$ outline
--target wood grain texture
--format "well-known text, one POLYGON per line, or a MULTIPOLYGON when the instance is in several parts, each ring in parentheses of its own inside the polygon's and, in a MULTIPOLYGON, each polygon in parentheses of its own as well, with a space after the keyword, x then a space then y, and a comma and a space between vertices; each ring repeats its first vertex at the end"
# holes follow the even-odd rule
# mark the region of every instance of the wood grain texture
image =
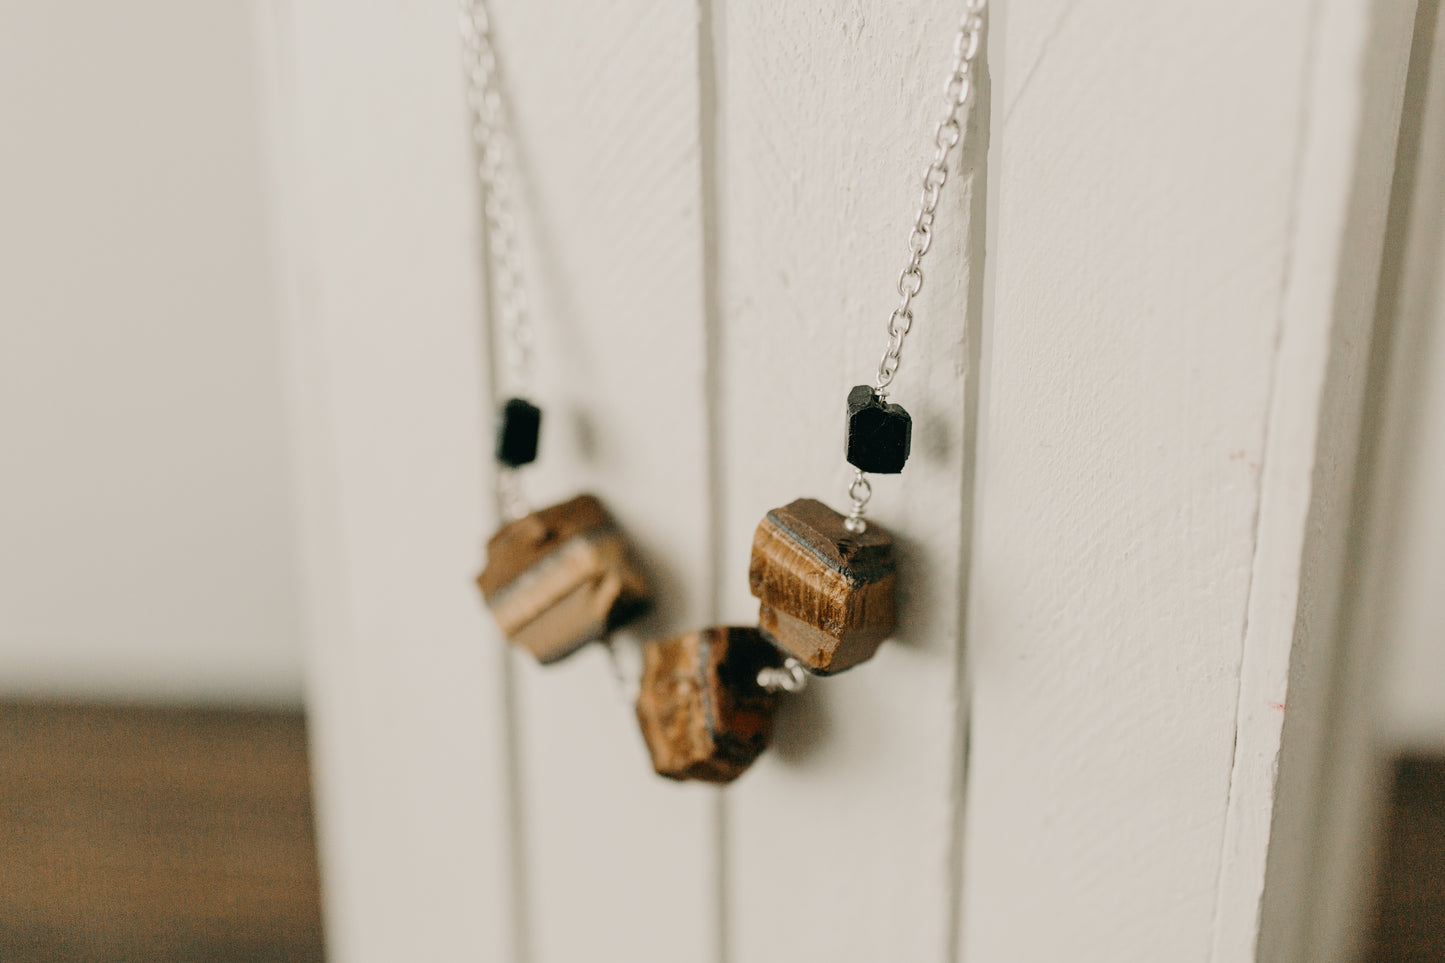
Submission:
POLYGON ((895 564, 892 538, 875 524, 857 535, 844 528, 845 517, 815 499, 799 499, 767 513, 755 532, 748 572, 750 592, 760 600, 759 625, 765 637, 813 672, 824 675, 840 672, 872 657, 881 641, 893 632, 895 620, 895 564))
POLYGON ((107 963, 120 960, 319 961, 323 959, 320 908, 304 722, 300 714, 15 703, 0 705, 0 855, 5 881, 0 887, 0 957, 11 963, 107 963))
MULTIPOLYGON (((766 511, 801 495, 841 508, 851 472, 844 458, 845 400, 851 387, 872 377, 886 342, 886 325, 919 191, 960 8, 951 2, 803 4, 733 0, 717 6, 720 211, 722 461, 728 472, 723 501, 724 619, 741 622, 758 611, 747 585, 751 535, 766 511)), ((970 363, 967 317, 977 298, 976 242, 981 243, 980 136, 974 130, 945 190, 916 318, 890 398, 913 414, 911 457, 901 476, 875 476, 870 515, 897 540, 897 633, 870 662, 836 677, 818 681, 780 711, 774 747, 727 796, 729 951, 736 960, 942 960, 949 954, 953 909, 949 838, 957 805, 959 585, 966 468, 965 405, 970 363)))

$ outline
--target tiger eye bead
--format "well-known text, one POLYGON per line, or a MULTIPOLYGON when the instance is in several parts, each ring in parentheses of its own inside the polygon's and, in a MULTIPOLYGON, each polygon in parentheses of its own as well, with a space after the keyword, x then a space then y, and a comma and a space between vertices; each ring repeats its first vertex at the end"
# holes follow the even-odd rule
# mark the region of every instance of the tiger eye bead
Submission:
POLYGON ((760 600, 760 630, 764 637, 813 673, 825 675, 842 671, 870 658, 893 629, 895 569, 892 537, 871 522, 863 533, 848 532, 845 517, 815 499, 800 499, 768 513, 755 532, 749 571, 750 592, 760 600))
POLYGON ((728 783, 743 773, 765 749, 771 737, 773 716, 780 697, 763 689, 756 680, 760 670, 781 665, 782 657, 751 627, 713 627, 664 641, 648 643, 644 651, 644 668, 636 708, 638 720, 656 772, 671 779, 728 783))
POLYGON ((498 625, 511 642, 531 652, 542 663, 554 662, 645 612, 651 602, 650 582, 637 564, 625 537, 594 495, 581 495, 567 502, 532 513, 503 527, 489 540, 487 565, 476 581, 498 625))

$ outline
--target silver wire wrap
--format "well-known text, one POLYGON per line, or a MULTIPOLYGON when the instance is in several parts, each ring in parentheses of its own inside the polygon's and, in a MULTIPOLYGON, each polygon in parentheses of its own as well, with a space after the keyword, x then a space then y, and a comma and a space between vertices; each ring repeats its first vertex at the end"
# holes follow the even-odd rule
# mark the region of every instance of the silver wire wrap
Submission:
MULTIPOLYGON (((472 115, 472 135, 477 151, 477 172, 481 187, 490 288, 487 294, 493 306, 502 364, 497 366, 497 396, 527 397, 531 389, 534 335, 516 215, 518 191, 516 173, 515 148, 501 91, 498 61, 492 40, 490 16, 484 0, 459 0, 459 23, 463 46, 463 65, 467 81, 467 103, 472 115)), ((519 470, 499 465, 498 497, 503 514, 512 520, 524 516, 528 510, 519 470)))
MULTIPOLYGON (((948 178, 948 160, 952 151, 964 139, 965 125, 961 117, 974 92, 973 64, 981 48, 987 0, 967 0, 954 45, 954 58, 944 89, 945 102, 943 116, 934 129, 934 154, 923 176, 919 209, 908 238, 909 258, 897 281, 898 302, 887 322, 888 344, 878 367, 874 388, 880 400, 886 402, 888 390, 900 365, 903 344, 913 325, 912 301, 923 287, 922 261, 932 244, 934 223, 942 189, 948 178)), ((844 525, 856 534, 867 530, 864 515, 871 491, 863 472, 858 471, 848 489, 853 509, 844 525)))
POLYGON ((797 659, 788 657, 781 667, 767 667, 760 670, 757 677, 758 685, 766 691, 796 693, 801 692, 808 684, 808 674, 797 659))
POLYGON ((848 488, 848 494, 852 503, 851 510, 844 524, 847 530, 855 534, 860 534, 866 531, 867 524, 864 518, 864 514, 872 493, 871 485, 862 470, 855 470, 855 476, 848 488))

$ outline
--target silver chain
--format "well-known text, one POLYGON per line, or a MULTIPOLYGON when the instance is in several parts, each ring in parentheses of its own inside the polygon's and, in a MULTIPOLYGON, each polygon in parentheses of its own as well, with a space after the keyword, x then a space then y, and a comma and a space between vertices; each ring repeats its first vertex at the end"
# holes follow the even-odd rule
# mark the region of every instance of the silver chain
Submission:
MULTIPOLYGON (((477 171, 482 190, 491 289, 488 294, 495 309, 503 360, 497 375, 501 383, 498 393, 526 397, 531 389, 534 335, 516 215, 518 194, 514 146, 499 83, 498 61, 492 40, 490 16, 484 0, 459 0, 459 21, 468 87, 467 102, 472 114, 472 136, 477 149, 477 171)), ((528 509, 517 470, 503 468, 498 477, 498 494, 503 514, 512 519, 524 516, 528 509)))
MULTIPOLYGON (((973 64, 980 50, 988 0, 968 0, 954 43, 954 58, 944 89, 945 102, 943 116, 934 129, 934 154, 923 176, 920 203, 908 240, 909 259, 898 277, 897 290, 900 299, 887 322, 888 343, 877 370, 874 390, 883 401, 900 365, 903 344, 913 325, 912 301, 922 289, 924 277, 920 264, 932 245, 934 223, 943 187, 949 175, 948 159, 952 151, 964 138, 965 125, 961 117, 974 92, 973 64)), ((867 529, 863 516, 872 491, 863 471, 856 471, 847 490, 853 507, 845 523, 848 530, 859 533, 867 529)))
POLYGON ((949 174, 948 157, 964 137, 964 124, 960 116, 973 94, 972 65, 980 49, 987 0, 969 0, 954 43, 954 60, 944 88, 945 106, 943 117, 935 127, 934 138, 935 153, 923 176, 920 203, 908 240, 909 260, 898 277, 897 288, 900 300, 887 321, 888 345, 879 366, 874 386, 883 398, 899 367, 903 343, 913 324, 912 302, 923 286, 922 259, 932 245, 934 222, 942 190, 949 174))

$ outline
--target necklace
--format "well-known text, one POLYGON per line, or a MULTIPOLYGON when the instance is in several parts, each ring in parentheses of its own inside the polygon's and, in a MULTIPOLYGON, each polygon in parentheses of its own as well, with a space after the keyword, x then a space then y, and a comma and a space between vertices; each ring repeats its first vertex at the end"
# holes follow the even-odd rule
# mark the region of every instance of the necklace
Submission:
POLYGON ((460 0, 460 25, 484 220, 490 327, 497 387, 493 391, 500 399, 495 444, 497 509, 505 523, 488 541, 486 565, 476 581, 503 634, 544 663, 554 662, 642 615, 651 605, 652 588, 623 533, 597 498, 586 494, 538 511, 529 511, 521 471, 538 457, 542 410, 526 398, 531 389, 535 340, 517 223, 518 195, 515 153, 499 83, 499 69, 488 10, 482 0, 460 0))
POLYGON ((813 498, 802 498, 767 513, 755 532, 749 568, 749 587, 760 602, 758 627, 715 626, 672 639, 648 642, 636 711, 656 771, 671 778, 729 782, 745 771, 767 746, 780 693, 802 690, 810 674, 831 675, 869 659, 895 628, 895 566, 891 536, 864 520, 871 491, 867 473, 900 473, 909 455, 912 419, 902 406, 888 401, 887 391, 899 369, 904 341, 914 322, 913 301, 923 286, 922 260, 931 246, 938 204, 947 179, 949 156, 964 138, 963 112, 973 91, 972 65, 981 46, 985 0, 970 0, 954 43, 954 58, 945 87, 945 111, 934 132, 934 153, 923 175, 921 201, 908 238, 908 260, 897 282, 899 301, 887 320, 888 341, 873 385, 856 385, 847 396, 845 458, 856 470, 848 489, 852 509, 846 517, 813 498))
MULTIPOLYGON (((768 744, 779 693, 801 690, 811 674, 830 675, 866 661, 895 629, 893 538, 865 518, 872 491, 868 474, 901 474, 911 450, 911 415, 887 396, 901 363, 903 345, 914 323, 913 302, 925 283, 921 264, 929 250, 950 156, 965 137, 966 109, 973 95, 973 65, 981 46, 987 0, 967 0, 944 90, 945 103, 907 243, 908 259, 895 284, 899 299, 887 319, 887 343, 872 384, 855 385, 846 398, 845 458, 855 471, 846 491, 852 507, 846 516, 813 498, 801 498, 767 513, 754 534, 748 586, 760 602, 758 626, 715 626, 646 644, 635 709, 656 771, 672 778, 729 782, 747 769, 768 744)), ((488 562, 477 583, 507 638, 546 662, 556 661, 639 615, 650 603, 650 588, 621 532, 597 499, 589 495, 530 513, 522 486, 522 468, 537 458, 542 411, 528 399, 534 358, 534 335, 517 228, 517 171, 485 0, 461 0, 461 27, 484 213, 492 341, 499 390, 496 500, 505 524, 488 543, 488 562)))
POLYGON ((902 406, 888 401, 888 391, 899 369, 904 342, 914 322, 913 301, 923 287, 922 261, 931 246, 938 205, 949 171, 949 156, 964 138, 965 110, 973 94, 973 64, 980 50, 987 0, 969 0, 954 42, 954 59, 944 87, 944 111, 934 130, 933 155, 923 174, 920 204, 907 240, 908 259, 895 285, 899 298, 887 321, 888 342, 872 385, 855 385, 846 398, 845 457, 855 472, 847 491, 852 507, 846 518, 816 499, 802 498, 767 513, 755 532, 749 571, 750 590, 760 600, 759 631, 788 657, 782 670, 764 670, 757 681, 767 688, 797 686, 801 668, 819 675, 835 674, 870 658, 895 628, 893 538, 869 524, 864 517, 872 492, 867 474, 901 474, 911 448, 911 416, 902 406))
POLYGON ((855 476, 847 491, 853 506, 846 522, 847 530, 859 535, 867 529, 864 514, 872 492, 865 473, 900 473, 910 452, 911 418, 901 406, 887 403, 887 393, 900 366, 904 341, 914 322, 912 302, 923 287, 922 260, 931 247, 938 204, 949 173, 948 160, 953 149, 963 141, 965 120, 960 118, 973 95, 972 65, 980 49, 987 0, 969 0, 954 43, 954 60, 944 88, 945 106, 934 133, 934 154, 923 175, 921 200, 907 242, 909 256, 896 284, 899 301, 887 321, 888 341, 871 389, 866 385, 854 386, 847 398, 846 460, 855 467, 855 476))

